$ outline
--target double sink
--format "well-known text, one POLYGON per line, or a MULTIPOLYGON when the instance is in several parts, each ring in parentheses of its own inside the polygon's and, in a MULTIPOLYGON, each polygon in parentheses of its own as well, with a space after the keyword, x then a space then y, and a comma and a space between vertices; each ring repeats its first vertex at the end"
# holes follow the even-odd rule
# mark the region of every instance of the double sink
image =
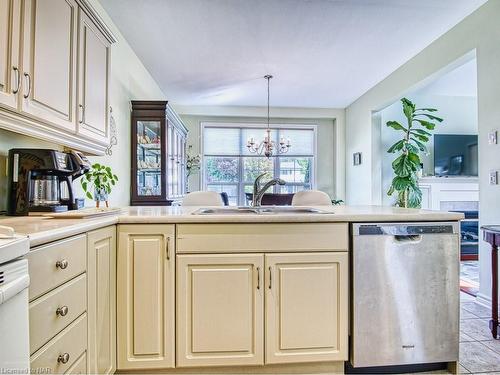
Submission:
POLYGON ((264 206, 260 207, 236 207, 214 208, 201 208, 191 213, 194 215, 233 215, 235 214, 240 215, 281 214, 334 214, 331 212, 309 207, 276 206, 264 206))

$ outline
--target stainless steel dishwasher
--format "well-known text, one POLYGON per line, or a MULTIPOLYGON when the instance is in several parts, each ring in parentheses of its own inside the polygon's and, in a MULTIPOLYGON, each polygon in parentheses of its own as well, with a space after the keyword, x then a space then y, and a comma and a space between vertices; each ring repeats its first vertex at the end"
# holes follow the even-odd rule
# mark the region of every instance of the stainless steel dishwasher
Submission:
POLYGON ((351 337, 350 359, 352 367, 366 367, 437 363, 459 361, 459 226, 456 222, 440 223, 407 223, 353 224, 352 272, 351 337))

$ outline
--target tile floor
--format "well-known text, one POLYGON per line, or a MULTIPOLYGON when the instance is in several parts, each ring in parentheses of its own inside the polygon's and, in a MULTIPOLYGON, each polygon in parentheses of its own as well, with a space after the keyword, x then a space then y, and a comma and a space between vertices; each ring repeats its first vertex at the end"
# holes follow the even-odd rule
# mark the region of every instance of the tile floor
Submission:
POLYGON ((461 320, 460 343, 460 369, 462 374, 495 374, 500 375, 500 340, 494 340, 491 335, 488 325, 490 317, 490 310, 474 302, 475 298, 465 293, 461 293, 461 320))

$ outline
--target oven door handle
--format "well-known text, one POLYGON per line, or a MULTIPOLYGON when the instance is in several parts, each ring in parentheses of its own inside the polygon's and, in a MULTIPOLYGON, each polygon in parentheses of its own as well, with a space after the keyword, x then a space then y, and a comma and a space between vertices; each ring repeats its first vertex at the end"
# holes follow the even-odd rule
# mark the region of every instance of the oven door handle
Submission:
POLYGON ((25 289, 29 287, 30 281, 29 275, 25 274, 10 282, 0 286, 0 305, 7 302, 13 297, 25 289))

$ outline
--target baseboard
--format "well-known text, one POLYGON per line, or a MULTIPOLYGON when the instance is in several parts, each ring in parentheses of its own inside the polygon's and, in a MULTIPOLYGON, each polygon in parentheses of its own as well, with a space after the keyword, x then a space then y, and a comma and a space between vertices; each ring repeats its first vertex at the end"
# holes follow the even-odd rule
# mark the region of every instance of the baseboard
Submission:
POLYGON ((176 374, 191 375, 253 375, 259 374, 266 375, 290 375, 294 374, 299 375, 311 375, 315 374, 320 375, 335 375, 344 374, 344 361, 336 362, 318 362, 290 364, 277 364, 257 366, 240 366, 192 368, 158 369, 124 370, 117 370, 115 374, 153 374, 172 375, 176 374))

